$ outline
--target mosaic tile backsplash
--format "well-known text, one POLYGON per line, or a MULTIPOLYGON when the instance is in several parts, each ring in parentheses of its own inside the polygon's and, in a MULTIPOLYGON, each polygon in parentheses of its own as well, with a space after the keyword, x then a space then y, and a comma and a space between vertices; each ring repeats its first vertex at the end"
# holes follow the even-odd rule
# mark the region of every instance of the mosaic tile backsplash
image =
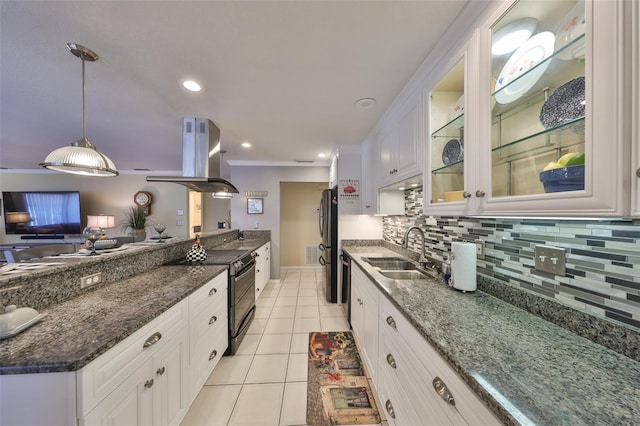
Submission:
MULTIPOLYGON (((411 226, 417 225, 424 229, 428 255, 443 261, 449 253, 452 241, 473 241, 479 239, 485 241, 485 259, 477 261, 479 273, 550 298, 585 313, 622 323, 636 330, 640 330, 640 220, 566 220, 447 217, 437 217, 437 226, 428 226, 422 213, 422 188, 405 191, 406 216, 388 216, 383 219, 383 238, 387 241, 399 244, 406 230, 411 226), (559 276, 534 270, 534 249, 536 245, 547 245, 566 249, 566 276, 559 276)), ((409 247, 415 252, 420 252, 420 241, 413 232, 409 237, 409 247)))

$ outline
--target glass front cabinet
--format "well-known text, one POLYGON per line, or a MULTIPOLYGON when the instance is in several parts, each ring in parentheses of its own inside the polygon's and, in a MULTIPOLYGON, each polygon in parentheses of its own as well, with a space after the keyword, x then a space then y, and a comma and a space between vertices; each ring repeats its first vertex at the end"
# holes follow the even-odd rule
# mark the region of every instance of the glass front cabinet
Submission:
POLYGON ((628 128, 630 88, 625 60, 627 49, 623 43, 625 6, 623 1, 573 0, 520 0, 503 4, 485 24, 475 31, 464 54, 454 57, 447 73, 429 92, 429 167, 425 175, 425 213, 551 215, 621 215, 629 211, 629 191, 630 167, 628 159, 629 132, 628 128))

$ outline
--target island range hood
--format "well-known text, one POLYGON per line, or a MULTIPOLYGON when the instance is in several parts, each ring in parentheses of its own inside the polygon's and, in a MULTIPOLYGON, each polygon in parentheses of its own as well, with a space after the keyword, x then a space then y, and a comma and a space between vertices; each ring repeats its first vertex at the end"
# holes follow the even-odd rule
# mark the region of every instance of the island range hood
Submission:
POLYGON ((149 176, 145 179, 149 182, 166 182, 184 185, 191 190, 199 192, 210 192, 215 197, 228 198, 234 193, 239 193, 238 189, 227 180, 229 175, 229 165, 222 158, 223 151, 220 144, 220 130, 211 120, 202 118, 183 118, 183 163, 181 176, 149 176))

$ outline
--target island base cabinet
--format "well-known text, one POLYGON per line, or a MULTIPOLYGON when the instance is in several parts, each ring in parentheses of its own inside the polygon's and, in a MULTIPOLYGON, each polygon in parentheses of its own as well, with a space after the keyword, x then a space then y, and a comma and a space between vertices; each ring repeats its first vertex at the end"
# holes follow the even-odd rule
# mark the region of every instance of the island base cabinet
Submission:
POLYGON ((0 425, 31 425, 64 426, 76 424, 75 372, 60 372, 62 373, 0 375, 0 425))
POLYGON ((87 426, 94 425, 124 425, 131 426, 154 425, 178 425, 186 413, 189 404, 187 380, 188 353, 186 328, 182 333, 172 340, 172 344, 158 351, 109 395, 96 406, 80 423, 87 426))

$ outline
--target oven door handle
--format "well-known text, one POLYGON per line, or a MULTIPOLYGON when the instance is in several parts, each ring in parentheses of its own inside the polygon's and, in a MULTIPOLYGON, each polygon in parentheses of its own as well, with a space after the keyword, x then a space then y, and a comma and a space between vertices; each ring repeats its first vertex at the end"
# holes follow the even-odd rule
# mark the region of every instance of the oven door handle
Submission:
POLYGON ((255 262, 252 262, 244 266, 246 267, 242 269, 246 270, 240 275, 236 275, 235 278, 236 281, 240 280, 248 274, 251 273, 254 268, 255 264, 255 262))

